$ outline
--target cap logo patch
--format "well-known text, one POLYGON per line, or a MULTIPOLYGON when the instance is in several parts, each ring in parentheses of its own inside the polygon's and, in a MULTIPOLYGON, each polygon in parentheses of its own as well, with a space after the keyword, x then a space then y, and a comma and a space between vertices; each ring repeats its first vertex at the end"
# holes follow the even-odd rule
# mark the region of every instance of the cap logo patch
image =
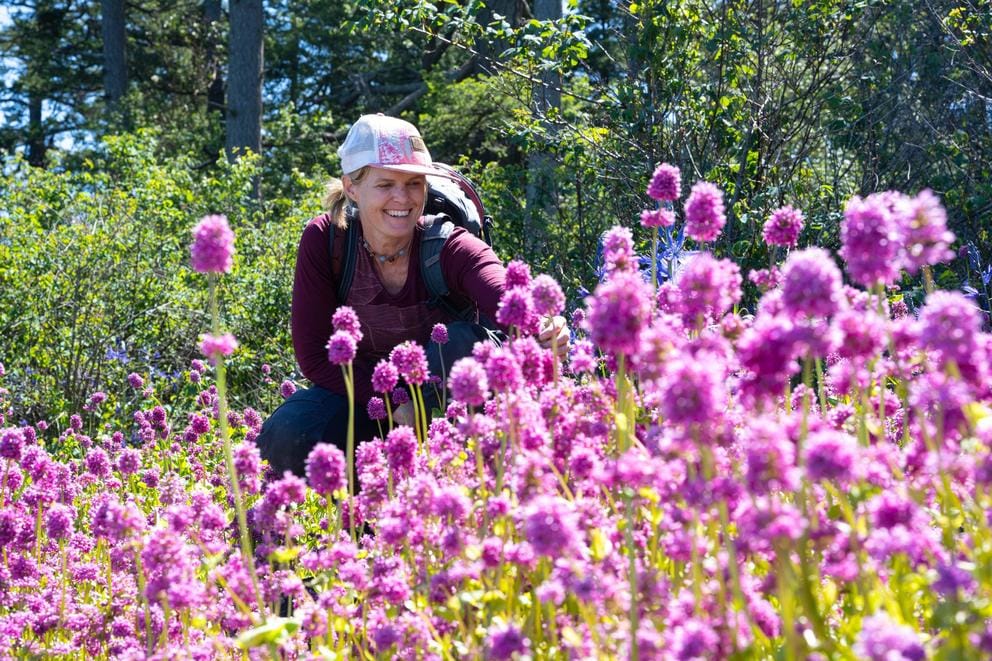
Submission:
POLYGON ((418 135, 409 136, 409 139, 412 151, 427 152, 426 146, 422 138, 418 135))

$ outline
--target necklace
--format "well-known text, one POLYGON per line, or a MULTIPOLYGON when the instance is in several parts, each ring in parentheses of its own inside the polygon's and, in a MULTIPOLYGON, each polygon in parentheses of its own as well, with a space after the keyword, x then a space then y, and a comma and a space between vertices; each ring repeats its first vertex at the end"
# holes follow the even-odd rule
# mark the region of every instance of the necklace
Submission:
POLYGON ((409 243, 392 255, 385 255, 375 252, 363 236, 362 241, 364 247, 370 256, 377 260, 380 264, 391 263, 395 262, 399 258, 405 255, 409 246, 409 243))

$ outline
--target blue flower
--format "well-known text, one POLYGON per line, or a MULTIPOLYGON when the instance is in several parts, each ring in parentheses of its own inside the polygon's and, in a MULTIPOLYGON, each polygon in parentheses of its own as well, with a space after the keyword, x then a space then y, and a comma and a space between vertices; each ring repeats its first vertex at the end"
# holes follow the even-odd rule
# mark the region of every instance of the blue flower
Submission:
MULTIPOLYGON (((674 235, 671 227, 660 228, 657 261, 658 282, 662 283, 677 278, 679 274, 685 267, 700 251, 694 250, 684 250, 685 236, 684 226, 674 235)), ((650 256, 640 256, 639 262, 643 276, 650 281, 651 275, 651 261, 650 256)))

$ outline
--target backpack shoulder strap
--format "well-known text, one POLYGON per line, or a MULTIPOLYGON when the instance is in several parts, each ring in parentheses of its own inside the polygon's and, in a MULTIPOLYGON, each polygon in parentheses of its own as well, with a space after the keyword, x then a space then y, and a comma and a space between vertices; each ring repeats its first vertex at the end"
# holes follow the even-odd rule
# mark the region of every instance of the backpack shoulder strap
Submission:
POLYGON ((449 295, 449 290, 441 269, 440 260, 441 252, 454 227, 454 223, 444 214, 428 217, 421 236, 420 247, 420 261, 421 273, 432 302, 449 295))
POLYGON ((421 274, 429 295, 428 304, 433 307, 440 307, 455 318, 472 321, 475 315, 475 307, 472 303, 463 309, 457 309, 449 298, 450 291, 444 276, 440 262, 441 253, 446 242, 455 228, 455 223, 445 214, 427 217, 421 237, 420 246, 420 264, 421 274))
POLYGON ((358 233, 356 226, 358 220, 350 205, 346 208, 347 220, 347 227, 344 231, 334 226, 329 236, 330 244, 329 248, 332 264, 332 274, 336 279, 338 284, 337 291, 338 300, 340 305, 344 304, 352 283, 357 259, 358 233))

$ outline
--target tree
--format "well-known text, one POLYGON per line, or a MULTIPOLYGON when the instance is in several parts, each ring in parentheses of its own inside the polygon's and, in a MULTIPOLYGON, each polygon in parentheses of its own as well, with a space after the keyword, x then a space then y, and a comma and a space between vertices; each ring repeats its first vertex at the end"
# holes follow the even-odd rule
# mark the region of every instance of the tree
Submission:
POLYGON ((216 112, 223 118, 225 111, 225 100, 223 70, 219 50, 218 28, 222 17, 221 4, 220 0, 206 0, 203 4, 203 22, 206 46, 205 55, 205 67, 210 81, 207 93, 206 107, 209 112, 216 112))
POLYGON ((236 160, 239 152, 248 149, 256 153, 261 153, 263 59, 263 30, 264 14, 261 0, 232 0, 230 4, 230 25, 228 75, 228 101, 226 119, 226 150, 230 160, 236 160))
POLYGON ((87 108, 91 106, 101 88, 99 76, 98 18, 90 4, 53 0, 36 0, 20 4, 10 10, 10 23, 0 33, 0 55, 9 67, 10 82, 0 89, 0 106, 5 118, 4 126, 0 133, 3 148, 9 151, 23 150, 31 164, 39 167, 45 165, 47 153, 58 136, 76 135, 85 128, 87 108))
POLYGON ((102 0, 101 26, 102 30, 104 64, 103 68, 104 78, 104 92, 109 107, 115 108, 125 94, 127 83, 126 39, 124 0, 102 0))
MULTIPOLYGON (((546 146, 555 142, 556 124, 561 108, 561 93, 562 77, 553 67, 545 67, 540 70, 540 77, 533 87, 532 111, 540 126, 540 143, 528 155, 528 174, 526 190, 526 214, 524 222, 525 251, 527 255, 537 255, 546 252, 546 225, 554 218, 556 210, 556 199, 554 161, 546 146)), ((554 21, 562 18, 562 3, 558 0, 534 0, 534 16, 539 21, 554 21)))

